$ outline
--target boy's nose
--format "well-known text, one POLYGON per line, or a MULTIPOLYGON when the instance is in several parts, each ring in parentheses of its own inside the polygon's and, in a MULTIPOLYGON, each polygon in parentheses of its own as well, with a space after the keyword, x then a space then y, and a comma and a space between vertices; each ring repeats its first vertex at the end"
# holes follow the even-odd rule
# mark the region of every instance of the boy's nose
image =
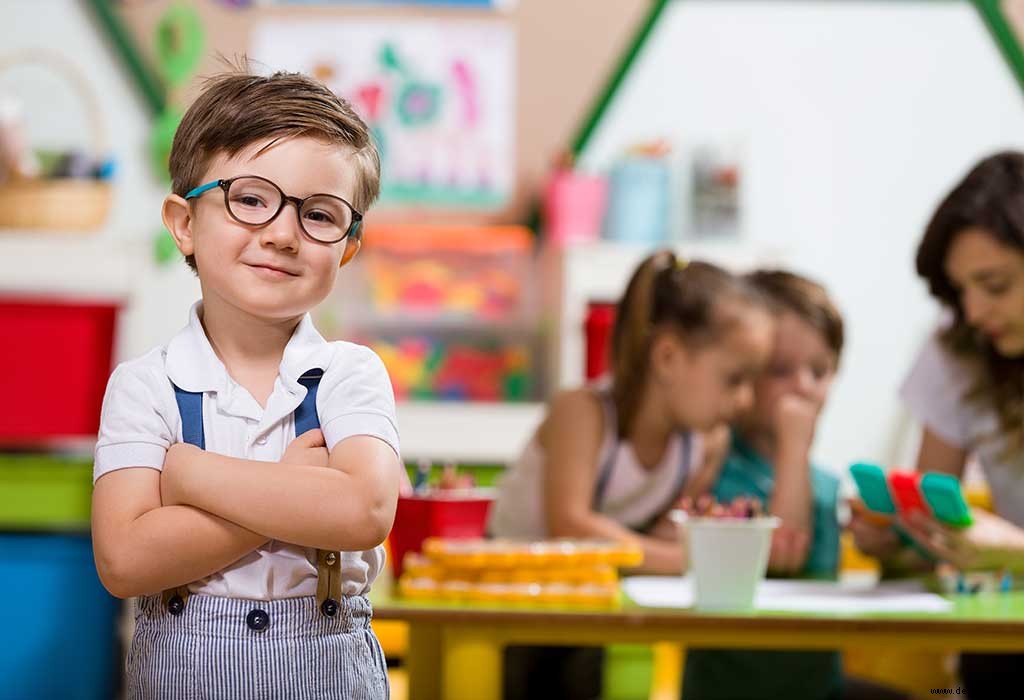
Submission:
POLYGON ((299 240, 302 234, 295 209, 295 205, 290 202, 286 202, 284 207, 275 219, 260 229, 259 234, 261 244, 272 245, 282 250, 297 251, 299 240))
POLYGON ((794 382, 794 388, 796 393, 803 397, 809 397, 813 393, 815 381, 811 369, 807 367, 803 367, 798 370, 794 382))

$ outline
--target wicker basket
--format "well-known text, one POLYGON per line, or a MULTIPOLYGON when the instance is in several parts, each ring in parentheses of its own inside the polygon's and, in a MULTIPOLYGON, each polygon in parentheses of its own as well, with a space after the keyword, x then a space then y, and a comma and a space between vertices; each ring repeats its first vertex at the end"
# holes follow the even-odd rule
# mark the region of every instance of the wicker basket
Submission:
MULTIPOLYGON (((110 209, 112 193, 110 184, 104 181, 87 178, 59 178, 55 179, 13 179, 0 183, 0 228, 21 229, 44 229, 58 231, 88 231, 98 229, 106 220, 110 209)), ((106 139, 97 99, 85 77, 77 67, 58 53, 37 49, 32 49, 0 58, 0 71, 19 65, 29 64, 45 66, 66 79, 81 99, 87 111, 95 154, 106 153, 106 139)))

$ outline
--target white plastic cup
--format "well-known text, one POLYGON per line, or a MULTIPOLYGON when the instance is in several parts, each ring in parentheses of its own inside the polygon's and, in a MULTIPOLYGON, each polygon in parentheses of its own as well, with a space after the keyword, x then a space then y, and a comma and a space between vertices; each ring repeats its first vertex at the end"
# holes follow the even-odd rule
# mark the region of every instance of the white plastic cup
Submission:
POLYGON ((765 578, 770 551, 772 531, 781 523, 777 517, 737 518, 689 518, 679 511, 672 516, 680 526, 680 535, 686 548, 695 585, 695 607, 699 610, 729 610, 740 611, 753 609, 759 582, 765 578))

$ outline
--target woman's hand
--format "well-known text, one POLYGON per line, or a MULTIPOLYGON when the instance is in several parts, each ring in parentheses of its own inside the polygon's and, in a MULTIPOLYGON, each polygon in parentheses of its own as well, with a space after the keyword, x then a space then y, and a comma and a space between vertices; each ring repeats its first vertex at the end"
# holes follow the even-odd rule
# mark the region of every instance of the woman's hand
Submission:
POLYGON ((858 500, 851 500, 851 520, 848 527, 853 535, 855 544, 860 551, 867 555, 884 561, 897 555, 903 547, 899 537, 891 525, 880 523, 874 520, 867 514, 866 507, 858 500))
POLYGON ((917 543, 937 558, 948 562, 960 570, 1024 570, 1024 530, 1013 524, 993 514, 976 509, 972 512, 974 523, 966 528, 956 529, 944 525, 931 517, 915 513, 898 522, 917 543))

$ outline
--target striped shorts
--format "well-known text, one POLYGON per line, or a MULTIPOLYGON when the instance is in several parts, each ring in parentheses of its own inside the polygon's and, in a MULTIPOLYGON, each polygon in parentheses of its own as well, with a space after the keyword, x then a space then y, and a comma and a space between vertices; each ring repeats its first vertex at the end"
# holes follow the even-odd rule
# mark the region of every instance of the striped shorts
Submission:
POLYGON ((180 615, 170 614, 157 595, 136 600, 136 627, 127 659, 127 700, 219 700, 223 699, 268 700, 386 700, 389 695, 386 667, 381 648, 370 626, 371 606, 365 596, 344 597, 332 618, 321 613, 314 596, 270 601, 252 601, 192 594, 180 615))

